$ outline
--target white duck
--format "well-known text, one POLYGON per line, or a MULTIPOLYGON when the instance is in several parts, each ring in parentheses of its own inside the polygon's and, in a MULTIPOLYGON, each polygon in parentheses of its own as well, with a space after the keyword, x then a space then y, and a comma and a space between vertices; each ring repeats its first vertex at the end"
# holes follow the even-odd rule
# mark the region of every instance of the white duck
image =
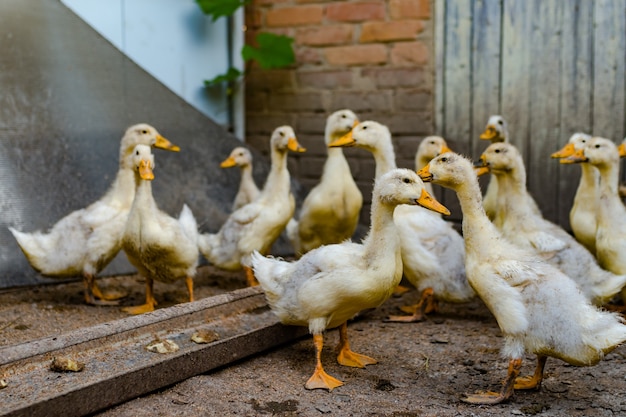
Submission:
POLYGON ((232 213, 216 234, 201 234, 199 240, 199 249, 209 262, 218 267, 229 270, 238 270, 245 268, 248 285, 255 285, 256 281, 250 267, 249 258, 252 252, 256 250, 264 254, 267 253, 293 215, 295 207, 295 201, 290 189, 290 176, 287 167, 287 156, 288 150, 299 152, 306 151, 298 143, 293 129, 289 126, 282 126, 275 129, 271 136, 270 142, 271 156, 271 168, 263 188, 257 199, 232 213))
MULTIPOLYGON (((322 245, 341 242, 352 237, 358 224, 363 197, 352 176, 349 165, 341 148, 327 148, 328 154, 320 181, 308 194, 303 203, 300 211, 299 220, 288 227, 296 226, 298 230, 290 231, 296 254, 303 254, 322 245)), ((349 132, 358 121, 357 117, 352 111, 345 109, 333 113, 327 118, 324 139, 326 145, 349 132)))
POLYGON ((220 167, 222 168, 239 167, 241 176, 240 181, 239 188, 234 200, 232 208, 234 211, 255 200, 260 193, 252 175, 253 166, 252 165, 253 158, 251 153, 246 147, 236 147, 231 153, 228 158, 221 162, 220 167))
POLYGON ((556 357, 576 366, 587 366, 595 364, 607 353, 626 340, 626 328, 619 315, 599 310, 588 301, 569 277, 531 252, 515 245, 503 237, 486 215, 482 206, 481 191, 471 161, 457 154, 447 152, 437 157, 418 173, 424 181, 431 181, 453 190, 457 193, 463 213, 463 233, 465 241, 467 278, 474 289, 494 315, 504 336, 503 355, 509 358, 508 374, 501 391, 482 393, 467 396, 464 401, 476 404, 497 404, 510 398, 515 389, 533 389, 540 386, 547 357, 556 357), (537 354, 537 369, 532 377, 518 378, 525 353, 537 354))
MULTIPOLYGON (((626 274, 626 209, 618 193, 620 150, 611 140, 599 137, 593 137, 584 148, 567 158, 573 162, 589 163, 597 168, 599 172, 599 197, 597 217, 596 250, 596 257, 602 267, 616 274, 626 274)), ((621 299, 626 300, 626 294, 623 290, 621 299)))
MULTIPOLYGON (((596 218, 597 214, 599 174, 596 168, 590 164, 581 164, 581 175, 580 180, 569 215, 570 226, 576 239, 588 249, 595 256, 596 251, 595 246, 597 223, 596 218)), ((574 154, 577 150, 582 149, 591 138, 591 136, 584 133, 574 133, 570 138, 567 144, 560 150, 551 155, 552 158, 559 158, 562 164, 568 163, 567 157, 574 154)))
POLYGON ((536 252, 543 259, 559 269, 576 282, 585 296, 594 304, 600 306, 605 304, 626 285, 626 275, 616 275, 600 267, 595 257, 571 235, 559 226, 545 219, 533 210, 532 198, 526 187, 526 172, 522 157, 516 147, 509 143, 496 143, 489 146, 480 157, 481 164, 497 177, 499 188, 493 222, 506 239, 518 245, 536 252))
POLYGON ((84 209, 76 210, 57 222, 47 233, 38 232, 26 233, 9 228, 32 267, 45 276, 59 278, 82 276, 85 285, 84 294, 86 303, 97 305, 118 304, 114 300, 121 298, 123 294, 101 292, 94 278, 117 254, 121 248, 121 242, 128 214, 134 198, 135 187, 132 166, 132 153, 137 143, 179 152, 179 147, 174 145, 158 133, 155 128, 147 124, 138 124, 128 128, 121 140, 118 172, 114 181, 104 196, 84 209))
POLYGON ((152 194, 151 182, 154 178, 154 158, 149 147, 144 145, 136 145, 133 155, 133 164, 136 188, 134 200, 128 216, 123 239, 123 248, 129 260, 146 280, 146 304, 123 309, 130 314, 140 314, 152 311, 157 303, 153 294, 153 280, 168 283, 184 278, 189 292, 189 302, 194 301, 193 290, 193 278, 196 273, 199 255, 197 243, 198 235, 196 220, 187 205, 184 205, 178 220, 159 210, 152 194))
POLYGON ((394 208, 399 204, 420 204, 443 213, 449 212, 425 191, 422 182, 412 170, 398 169, 387 173, 375 181, 371 211, 371 229, 361 245, 348 241, 342 243, 322 246, 307 253, 294 263, 272 258, 265 258, 256 251, 251 258, 254 272, 266 294, 270 307, 283 323, 291 325, 307 326, 314 339, 316 365, 314 373, 305 385, 307 389, 321 388, 330 390, 344 384, 325 372, 321 364, 324 330, 340 327, 338 362, 344 366, 362 367, 366 365, 376 363, 375 359, 353 352, 350 348, 347 336, 347 321, 360 311, 379 306, 389 298, 402 277, 402 263, 400 253, 400 242, 393 221, 394 208))
MULTIPOLYGON (((492 143, 505 142, 509 141, 508 125, 505 119, 499 115, 492 115, 489 118, 484 132, 480 135, 480 139, 484 140, 488 140, 492 143)), ((489 218, 492 219, 495 215, 495 207, 498 189, 497 181, 492 177, 489 182, 487 189, 483 198, 483 206, 489 218)))
MULTIPOLYGON (((412 314, 408 316, 390 316, 389 321, 412 322, 424 320, 426 314, 435 310, 437 300, 456 303, 467 302, 475 296, 465 277, 463 239, 450 223, 442 219, 441 216, 419 207, 399 206, 394 213, 394 219, 401 242, 404 274, 408 281, 422 293, 420 299, 416 305, 404 307, 404 311, 412 314)), ((329 146, 356 146, 372 152, 376 162, 376 179, 388 171, 396 168, 395 155, 390 132, 386 126, 372 121, 365 121, 354 127, 350 133, 334 142, 329 146)), ((423 140, 416 159, 423 161, 429 156, 448 149, 443 139, 434 139, 423 140)))

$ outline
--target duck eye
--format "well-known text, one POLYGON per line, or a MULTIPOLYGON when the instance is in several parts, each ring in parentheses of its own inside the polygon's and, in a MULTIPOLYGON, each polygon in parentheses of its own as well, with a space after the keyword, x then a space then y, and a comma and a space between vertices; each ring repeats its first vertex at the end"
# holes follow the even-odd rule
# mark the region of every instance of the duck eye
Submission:
POLYGON ((442 157, 441 160, 443 162, 447 162, 448 160, 448 158, 446 157, 442 157))
POLYGON ((405 177, 404 179, 403 177, 403 182, 407 184, 412 182, 411 181, 410 179, 405 177))
POLYGON ((136 151, 136 155, 138 156, 139 155, 139 151, 137 149, 136 151))
POLYGON ((284 137, 284 132, 280 131, 279 133, 281 137, 284 137))
POLYGON ((502 120, 498 120, 498 124, 501 125, 503 124, 503 121, 502 120))
POLYGON ((367 125, 365 125, 361 128, 364 130, 366 130, 367 129, 367 125))
POLYGON ((500 153, 500 149, 496 149, 495 152, 496 153, 500 153))
POLYGON ((596 144, 595 147, 597 149, 601 147, 601 145, 600 144, 596 144))
POLYGON ((141 131, 142 134, 147 134, 148 132, 148 131, 144 129, 144 130, 141 131))
POLYGON ((341 117, 345 119, 347 116, 344 114, 342 114, 341 117))

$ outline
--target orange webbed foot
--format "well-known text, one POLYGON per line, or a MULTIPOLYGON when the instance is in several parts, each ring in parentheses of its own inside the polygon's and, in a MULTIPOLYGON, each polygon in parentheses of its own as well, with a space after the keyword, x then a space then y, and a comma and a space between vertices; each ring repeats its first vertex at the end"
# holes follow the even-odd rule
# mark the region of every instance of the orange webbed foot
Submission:
POLYGON ((325 371, 316 370, 315 372, 307 382, 305 385, 305 388, 310 390, 315 389, 326 389, 330 392, 335 388, 344 385, 343 382, 329 375, 325 371))
POLYGON ((350 350, 344 349, 339 352, 337 359, 339 364, 346 366, 361 368, 365 368, 366 365, 374 364, 378 363, 377 360, 368 356, 356 353, 350 350))
POLYGON ((148 303, 142 305, 122 308, 122 311, 128 313, 132 315, 137 315, 153 311, 155 309, 153 304, 148 303))

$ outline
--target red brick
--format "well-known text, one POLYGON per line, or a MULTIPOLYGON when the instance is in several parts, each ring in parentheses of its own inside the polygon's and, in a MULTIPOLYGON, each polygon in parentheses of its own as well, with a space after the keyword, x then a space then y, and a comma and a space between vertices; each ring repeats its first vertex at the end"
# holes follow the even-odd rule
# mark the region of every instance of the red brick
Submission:
POLYGON ((336 21, 353 22, 377 20, 384 20, 385 16, 385 5, 383 1, 376 1, 374 2, 358 2, 354 3, 340 2, 329 4, 326 10, 326 16, 329 20, 336 21))
POLYGON ((319 46, 338 45, 352 42, 353 36, 353 25, 330 25, 328 26, 323 26, 297 29, 295 40, 296 44, 302 45, 319 46))
POLYGON ((402 112, 396 111, 389 115, 381 115, 378 121, 388 126, 394 136, 403 134, 414 135, 430 135, 434 130, 434 126, 431 112, 402 112))
POLYGON ((388 58, 387 50, 385 46, 378 44, 373 44, 369 45, 361 45, 334 47, 326 48, 325 55, 329 65, 349 66, 377 64, 383 64, 387 62, 388 58))
POLYGON ((257 112, 267 111, 267 92, 260 92, 257 90, 254 91, 250 91, 247 95, 246 93, 245 102, 246 111, 257 112))
POLYGON ((324 111, 323 101, 321 93, 291 93, 289 94, 271 94, 269 97, 269 107, 272 111, 281 110, 289 112, 306 111, 324 111))
POLYGON ((371 78, 377 87, 387 88, 400 87, 421 87, 425 85, 426 79, 426 75, 423 68, 367 68, 362 71, 362 76, 371 78))
POLYGON ((254 2, 255 6, 272 6, 278 4, 283 4, 288 2, 291 0, 255 0, 254 2))
POLYGON ((426 19, 430 18, 430 0, 390 0, 389 3, 390 14, 393 19, 400 19, 415 18, 426 19))
POLYGON ((302 88, 314 88, 331 89, 339 87, 350 87, 352 83, 352 75, 351 71, 309 71, 305 72, 300 72, 296 74, 298 86, 302 88))
POLYGON ((325 126, 327 117, 330 113, 327 114, 310 114, 298 115, 296 123, 294 127, 299 132, 317 135, 323 135, 325 130, 325 126))
POLYGON ((297 48, 295 51, 295 58, 297 64, 309 64, 318 65, 323 63, 323 59, 320 52, 318 50, 310 48, 297 48))
POLYGON ((428 92, 421 90, 411 89, 413 90, 405 90, 397 91, 394 99, 395 109, 399 111, 417 111, 421 112, 432 111, 433 106, 432 95, 428 92))
POLYGON ((265 70, 257 69, 246 74, 246 90, 253 91, 269 91, 273 92, 280 91, 289 91, 293 90, 294 84, 294 70, 284 69, 265 70))
POLYGON ((334 95, 331 100, 331 106, 334 108, 348 108, 356 112, 381 112, 388 111, 391 107, 391 103, 392 101, 390 92, 378 91, 374 92, 344 92, 334 95))
POLYGON ((360 41, 364 43, 371 42, 386 42, 402 40, 414 40, 419 33, 423 31, 424 27, 423 22, 416 20, 402 20, 404 21, 384 22, 367 22, 363 23, 361 32, 360 41))
POLYGON ((391 63, 400 65, 409 64, 426 65, 430 60, 430 50, 423 42, 404 42, 402 43, 398 43, 393 46, 391 50, 391 63))
POLYGON ((304 5, 306 6, 287 7, 268 10, 266 16, 266 24, 271 27, 286 27, 305 25, 317 24, 321 23, 323 16, 323 7, 320 5, 304 5))
POLYGON ((245 21, 247 32, 256 29, 260 28, 262 25, 262 13, 260 9, 256 8, 246 8, 245 17, 245 21))
POLYGON ((256 114, 248 113, 246 117, 246 128, 247 136, 246 141, 250 140, 251 134, 258 136, 265 136, 265 141, 269 143, 270 136, 273 130, 278 127, 284 125, 292 125, 292 114, 268 114, 262 113, 256 114))

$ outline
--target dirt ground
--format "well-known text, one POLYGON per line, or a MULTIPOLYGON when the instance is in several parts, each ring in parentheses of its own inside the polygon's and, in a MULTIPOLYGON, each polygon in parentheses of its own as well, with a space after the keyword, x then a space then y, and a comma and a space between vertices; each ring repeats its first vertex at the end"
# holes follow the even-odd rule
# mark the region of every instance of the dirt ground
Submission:
MULTIPOLYGON (((463 305, 445 304, 425 322, 405 324, 383 322, 386 316, 399 313, 398 307, 416 300, 419 294, 412 290, 401 297, 391 299, 380 308, 368 313, 349 324, 348 332, 353 350, 376 358, 380 362, 365 369, 347 368, 336 364, 334 350, 338 337, 337 330, 328 332, 322 359, 327 372, 346 384, 330 392, 319 390, 309 391, 302 387, 314 369, 314 352, 310 337, 239 362, 231 366, 186 380, 168 388, 128 402, 97 414, 101 417, 134 416, 207 416, 218 415, 259 416, 386 416, 393 417, 430 416, 626 416, 626 346, 620 346, 595 367, 578 368, 554 359, 548 360, 544 383, 540 391, 517 392, 509 403, 493 406, 471 406, 460 401, 464 394, 484 390, 499 390, 507 368, 507 361, 499 356, 502 339, 495 320, 479 300, 463 305)), ((10 345, 126 316, 116 307, 93 307, 82 304, 82 285, 76 282, 0 292, 0 345, 10 345)), ((204 266, 196 281, 196 297, 202 298, 242 287, 245 281, 241 273, 224 273, 204 266)), ((105 278, 100 281, 103 287, 116 286, 130 293, 123 305, 139 304, 143 299, 144 287, 138 276, 105 278)), ((160 308, 187 300, 183 282, 172 285, 155 285, 155 292, 160 308)), ((528 356, 525 361, 522 373, 531 373, 534 368, 534 357, 528 356)))

